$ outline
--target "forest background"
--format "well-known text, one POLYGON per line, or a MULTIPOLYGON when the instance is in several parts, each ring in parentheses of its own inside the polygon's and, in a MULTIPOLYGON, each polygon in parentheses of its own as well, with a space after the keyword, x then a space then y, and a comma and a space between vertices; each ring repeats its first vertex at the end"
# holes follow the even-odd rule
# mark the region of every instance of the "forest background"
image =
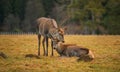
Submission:
POLYGON ((117 35, 115 34, 120 34, 120 0, 1 0, 0 3, 0 32, 36 32, 36 27, 35 23, 36 19, 40 18, 41 17, 47 17, 55 19, 60 27, 67 27, 67 33, 72 34, 112 34, 117 35))

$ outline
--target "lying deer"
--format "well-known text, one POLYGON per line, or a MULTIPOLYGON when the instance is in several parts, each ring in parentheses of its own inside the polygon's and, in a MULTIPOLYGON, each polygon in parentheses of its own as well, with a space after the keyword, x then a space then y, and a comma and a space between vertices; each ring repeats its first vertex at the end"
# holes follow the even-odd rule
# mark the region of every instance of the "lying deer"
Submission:
MULTIPOLYGON (((55 20, 50 18, 40 17, 42 18, 38 18, 36 22, 37 22, 38 36, 38 56, 40 55, 40 51, 41 37, 42 34, 43 38, 42 43, 44 52, 43 56, 44 55, 48 56, 48 38, 52 39, 56 38, 62 42, 64 42, 64 30, 66 30, 66 28, 58 28, 58 26, 55 20), (45 47, 45 41, 46 43, 46 50, 45 47)), ((51 56, 53 56, 53 44, 51 41, 52 52, 51 56)))
POLYGON ((53 42, 53 46, 56 50, 58 53, 59 54, 61 55, 59 56, 65 56, 70 57, 74 56, 79 57, 79 60, 82 60, 89 61, 94 59, 94 55, 93 55, 92 51, 86 48, 78 46, 75 44, 67 44, 60 42, 59 42, 55 40, 53 42))

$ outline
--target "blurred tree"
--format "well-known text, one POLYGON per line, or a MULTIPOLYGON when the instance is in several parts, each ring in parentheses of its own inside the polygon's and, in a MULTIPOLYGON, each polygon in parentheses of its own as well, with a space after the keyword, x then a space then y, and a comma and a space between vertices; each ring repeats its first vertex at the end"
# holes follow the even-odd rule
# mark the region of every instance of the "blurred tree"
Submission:
POLYGON ((24 20, 25 12, 26 4, 27 0, 10 0, 11 8, 11 13, 14 14, 14 15, 19 17, 20 21, 18 24, 19 25, 18 29, 22 29, 22 21, 24 20))
POLYGON ((50 14, 52 10, 52 9, 54 6, 54 0, 42 0, 43 6, 45 11, 45 15, 46 17, 50 16, 50 14))
POLYGON ((26 5, 25 14, 25 18, 22 26, 22 30, 25 31, 36 31, 35 25, 36 26, 34 23, 36 19, 45 15, 45 13, 42 2, 40 1, 42 0, 28 0, 27 4, 26 5))
POLYGON ((69 11, 73 13, 71 14, 72 16, 71 17, 76 20, 79 21, 80 24, 85 26, 85 29, 88 29, 86 28, 90 29, 87 31, 93 31, 94 33, 97 27, 101 22, 101 20, 105 11, 104 7, 102 5, 102 0, 89 0, 91 1, 87 0, 72 0, 72 3, 67 7, 72 8, 70 10, 72 11, 69 11))
POLYGON ((10 14, 6 17, 5 18, 4 22, 6 26, 4 27, 8 28, 6 30, 10 32, 15 31, 17 30, 15 29, 20 30, 19 27, 20 20, 18 16, 13 15, 15 14, 10 14))
MULTIPOLYGON (((67 25, 72 26, 73 23, 76 28, 77 28, 75 32, 78 33, 82 33, 93 34, 91 33, 103 34, 107 33, 112 34, 120 34, 120 13, 120 0, 1 0, 0 3, 0 31, 35 31, 35 28, 34 21, 38 18, 43 16, 48 17, 50 16, 52 18, 56 19, 56 20, 58 24, 63 26, 67 25), (78 30, 79 32, 76 31, 78 30)), ((73 33, 75 31, 72 31, 72 32, 73 33)), ((70 29, 73 30, 72 28, 70 29)))
MULTIPOLYGON (((8 26, 12 27, 10 29, 14 30, 12 29, 16 28, 20 29, 21 25, 21 23, 24 19, 25 9, 24 10, 26 1, 22 0, 1 0, 0 3, 0 23, 1 27, 8 28, 10 28, 8 26), (14 23, 15 25, 11 24, 13 23, 13 21, 18 21, 17 23, 18 24, 14 23), (13 17, 17 17, 17 20, 15 18, 13 17), (14 20, 12 21, 9 20, 14 20), (14 19, 11 19, 12 18, 14 19)), ((5 30, 9 30, 9 31, 11 30, 7 29, 5 30)))
POLYGON ((0 27, 4 25, 3 24, 5 17, 9 14, 10 10, 10 1, 5 0, 1 0, 0 3, 0 27))
POLYGON ((107 1, 105 5, 106 11, 105 15, 104 16, 103 24, 106 28, 108 30, 109 34, 120 34, 120 19, 119 21, 120 17, 120 0, 110 0, 108 1, 107 1))

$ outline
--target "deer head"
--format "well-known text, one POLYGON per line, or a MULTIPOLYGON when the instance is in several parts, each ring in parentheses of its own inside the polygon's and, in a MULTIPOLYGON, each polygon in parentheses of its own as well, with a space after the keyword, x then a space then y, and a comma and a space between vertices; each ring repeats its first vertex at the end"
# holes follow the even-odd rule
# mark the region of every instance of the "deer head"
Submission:
POLYGON ((51 41, 57 40, 61 42, 65 42, 64 39, 64 30, 65 32, 66 28, 52 28, 54 29, 50 29, 49 33, 49 37, 53 40, 51 41))

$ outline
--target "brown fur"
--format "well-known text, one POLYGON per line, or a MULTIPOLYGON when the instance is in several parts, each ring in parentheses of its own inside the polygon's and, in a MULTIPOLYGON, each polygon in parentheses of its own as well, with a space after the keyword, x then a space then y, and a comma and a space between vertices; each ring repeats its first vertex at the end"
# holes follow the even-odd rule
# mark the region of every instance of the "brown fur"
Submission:
POLYGON ((65 44, 60 42, 59 41, 57 45, 56 48, 57 46, 56 50, 60 55, 61 56, 67 56, 68 57, 75 56, 79 57, 79 60, 84 59, 85 60, 89 60, 87 59, 92 60, 94 57, 93 53, 89 50, 89 49, 75 45, 76 44, 65 44))
MULTIPOLYGON (((37 22, 37 27, 39 32, 38 37, 38 55, 40 55, 40 47, 41 41, 40 43, 41 39, 41 34, 43 37, 42 44, 43 46, 44 54, 42 54, 48 56, 48 38, 53 39, 55 38, 59 39, 59 40, 64 42, 64 30, 62 28, 58 28, 58 26, 55 20, 50 18, 40 17, 42 18, 38 18, 36 22, 37 22), (58 34, 55 33, 59 33, 59 36, 61 36, 62 39, 60 39, 60 37, 58 38, 58 34), (45 41, 46 43, 46 50, 45 47, 45 41)), ((52 51, 51 56, 53 56, 53 50, 52 41, 51 43, 52 51)))

